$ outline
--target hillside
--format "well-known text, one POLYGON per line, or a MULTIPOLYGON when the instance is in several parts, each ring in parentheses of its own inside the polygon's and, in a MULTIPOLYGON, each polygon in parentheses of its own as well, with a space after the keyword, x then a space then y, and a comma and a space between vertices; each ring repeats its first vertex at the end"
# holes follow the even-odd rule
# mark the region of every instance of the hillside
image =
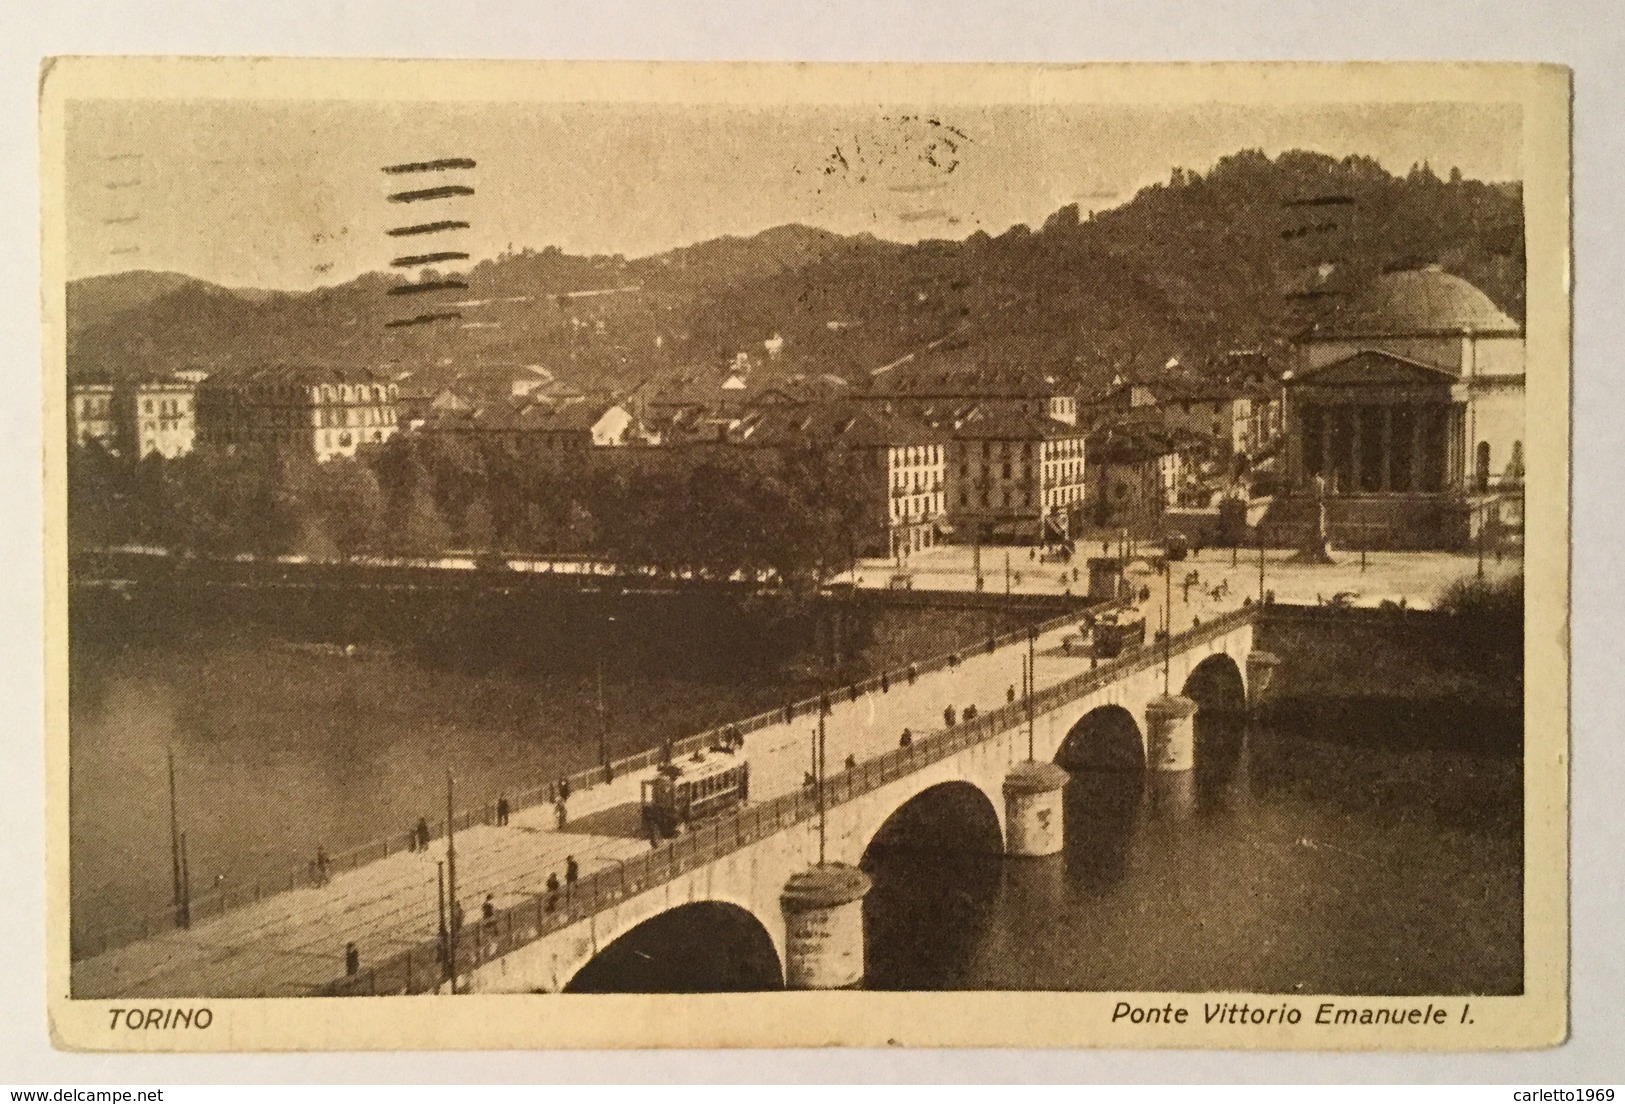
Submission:
POLYGON ((1117 209, 1081 218, 1075 206, 1056 211, 1041 228, 906 245, 801 226, 781 226, 747 238, 725 237, 646 258, 565 255, 555 248, 526 249, 477 264, 466 273, 467 291, 388 295, 399 277, 376 275, 308 293, 246 293, 167 274, 129 273, 70 286, 70 372, 142 372, 193 364, 218 366, 267 360, 354 360, 377 365, 489 360, 543 363, 578 387, 620 386, 666 364, 720 361, 779 333, 786 361, 863 380, 870 371, 949 333, 975 346, 983 361, 1021 363, 1088 382, 1178 357, 1197 365, 1227 349, 1268 347, 1337 304, 1337 294, 1297 300, 1284 294, 1307 271, 1336 272, 1322 287, 1334 292, 1382 270, 1434 262, 1482 287, 1508 313, 1522 319, 1524 270, 1521 192, 1518 186, 1439 177, 1422 166, 1399 178, 1367 158, 1243 151, 1200 173, 1179 170, 1117 209), (433 310, 462 316, 428 325, 389 327, 389 320, 433 310))

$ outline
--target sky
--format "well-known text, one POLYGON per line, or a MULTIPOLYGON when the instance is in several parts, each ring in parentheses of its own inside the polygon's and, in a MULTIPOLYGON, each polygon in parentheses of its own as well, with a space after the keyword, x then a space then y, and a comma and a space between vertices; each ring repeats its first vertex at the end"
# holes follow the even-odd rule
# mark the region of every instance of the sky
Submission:
POLYGON ((768 107, 529 103, 404 103, 262 100, 81 100, 67 105, 67 271, 70 278, 135 269, 179 272, 230 286, 294 289, 341 282, 419 248, 467 251, 475 260, 524 247, 637 257, 727 234, 744 235, 791 222, 903 241, 1001 232, 1017 222, 1037 226, 1058 207, 1076 201, 1084 212, 1116 206, 1178 167, 1203 172, 1224 155, 1246 148, 1368 155, 1398 174, 1425 160, 1442 176, 1454 167, 1471 179, 1520 180, 1520 112, 1514 104, 1321 104, 1307 107, 1090 105, 973 107, 772 105, 768 107), (389 201, 391 193, 443 184, 472 186, 474 195, 406 203, 389 201), (388 175, 384 166, 451 157, 473 159, 474 169, 388 175), (467 221, 467 230, 414 238, 391 237, 388 228, 441 219, 467 221))

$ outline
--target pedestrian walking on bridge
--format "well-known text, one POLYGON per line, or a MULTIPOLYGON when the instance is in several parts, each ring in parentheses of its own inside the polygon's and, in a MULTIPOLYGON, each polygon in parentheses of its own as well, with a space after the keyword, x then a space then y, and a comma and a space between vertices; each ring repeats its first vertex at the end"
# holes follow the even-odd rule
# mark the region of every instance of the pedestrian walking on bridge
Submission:
POLYGON ((509 823, 510 807, 507 799, 505 795, 500 795, 496 804, 496 822, 498 826, 505 826, 509 823))
POLYGON ((573 887, 578 880, 579 874, 579 866, 575 857, 571 855, 566 858, 565 877, 566 886, 573 887))
POLYGON ((565 798, 561 796, 555 805, 556 826, 560 831, 566 826, 568 818, 568 812, 565 798))
POLYGON ((429 825, 426 818, 420 817, 417 826, 418 846, 418 850, 427 850, 430 842, 431 834, 429 825))

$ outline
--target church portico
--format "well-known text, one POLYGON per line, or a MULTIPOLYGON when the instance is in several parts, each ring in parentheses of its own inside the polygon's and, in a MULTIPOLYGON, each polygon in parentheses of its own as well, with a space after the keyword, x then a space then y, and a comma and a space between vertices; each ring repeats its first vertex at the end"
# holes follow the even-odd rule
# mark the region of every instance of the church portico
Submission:
POLYGON ((1325 518, 1335 545, 1394 548, 1458 547, 1471 538, 1471 517, 1485 508, 1484 496, 1515 498, 1521 489, 1524 377, 1522 330, 1472 285, 1435 267, 1383 275, 1328 320, 1299 339, 1298 368, 1284 377, 1286 434, 1285 481, 1289 497, 1270 513, 1278 539, 1314 523, 1318 500, 1330 500, 1325 518))
POLYGON ((1298 485, 1310 485, 1323 477, 1328 494, 1391 493, 1441 493, 1456 485, 1461 478, 1463 405, 1454 399, 1452 379, 1444 372, 1382 353, 1365 352, 1309 372, 1306 378, 1290 381, 1289 466, 1298 485))

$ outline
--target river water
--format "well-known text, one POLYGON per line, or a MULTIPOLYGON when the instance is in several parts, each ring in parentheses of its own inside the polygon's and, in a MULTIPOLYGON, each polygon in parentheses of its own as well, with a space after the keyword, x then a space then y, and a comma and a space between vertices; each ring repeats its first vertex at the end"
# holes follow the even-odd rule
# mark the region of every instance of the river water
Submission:
MULTIPOLYGON (((803 615, 751 609, 624 604, 611 638, 603 617, 582 606, 441 609, 431 617, 338 592, 316 604, 218 591, 184 608, 167 595, 76 598, 70 656, 70 888, 75 946, 93 948, 145 917, 160 921, 173 893, 167 757, 173 752, 177 808, 194 898, 285 889, 291 872, 305 870, 319 845, 333 856, 394 834, 398 846, 421 816, 437 823, 444 816, 446 771, 455 773, 457 808, 476 808, 598 762, 600 655, 610 757, 622 756, 772 708, 813 691, 808 678, 828 640, 803 615)), ((843 614, 843 660, 862 673, 1010 630, 1020 620, 1003 611, 861 609, 843 614)))
POLYGON ((961 849, 900 848, 871 854, 867 866, 876 883, 866 907, 869 988, 1398 994, 1518 993, 1522 984, 1522 874, 1520 772, 1517 757, 1445 746, 1416 713, 1409 728, 1381 715, 1345 720, 1335 734, 1286 723, 1238 731, 1239 753, 1222 768, 1168 788, 1168 780, 1122 772, 1075 772, 1065 794, 1066 844, 1063 855, 1012 861, 961 849))

